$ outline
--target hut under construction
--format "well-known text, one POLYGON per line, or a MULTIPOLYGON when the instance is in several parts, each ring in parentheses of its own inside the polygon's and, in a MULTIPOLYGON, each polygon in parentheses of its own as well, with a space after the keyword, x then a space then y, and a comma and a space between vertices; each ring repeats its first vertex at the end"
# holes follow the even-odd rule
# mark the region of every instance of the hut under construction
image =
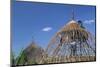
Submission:
POLYGON ((95 46, 96 42, 95 44, 95 39, 93 35, 88 31, 83 27, 85 26, 81 26, 83 25, 79 23, 81 22, 76 21, 74 17, 74 12, 72 15, 72 19, 66 24, 65 25, 65 26, 60 29, 53 37, 49 43, 45 51, 46 54, 44 54, 43 58, 40 62, 40 64, 47 63, 57 63, 68 62, 72 62, 87 61, 95 61, 96 59, 95 53, 96 53, 95 47, 92 46, 95 46))

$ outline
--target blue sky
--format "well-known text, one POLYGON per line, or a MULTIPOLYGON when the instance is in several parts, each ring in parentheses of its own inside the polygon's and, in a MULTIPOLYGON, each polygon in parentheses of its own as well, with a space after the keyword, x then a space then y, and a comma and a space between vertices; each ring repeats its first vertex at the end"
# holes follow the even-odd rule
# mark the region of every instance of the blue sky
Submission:
POLYGON ((32 41, 33 40, 40 46, 44 48, 46 48, 50 40, 57 31, 61 28, 67 23, 68 23, 69 20, 70 22, 72 10, 74 9, 75 17, 76 20, 80 20, 83 21, 84 25, 88 31, 89 30, 92 34, 95 34, 95 7, 93 6, 85 6, 75 5, 59 4, 52 4, 44 3, 28 2, 19 2, 14 1, 11 6, 12 6, 12 13, 11 11, 12 20, 11 18, 12 24, 12 47, 13 53, 14 51, 16 55, 22 50, 20 49, 27 47, 32 41))

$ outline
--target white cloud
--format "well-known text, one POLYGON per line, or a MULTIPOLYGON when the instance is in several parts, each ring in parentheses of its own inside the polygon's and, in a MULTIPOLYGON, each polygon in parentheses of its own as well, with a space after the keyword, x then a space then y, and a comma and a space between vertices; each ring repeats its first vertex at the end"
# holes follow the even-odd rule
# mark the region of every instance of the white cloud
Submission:
POLYGON ((84 23, 89 24, 91 24, 95 22, 95 20, 93 19, 89 20, 85 20, 84 23))
POLYGON ((47 32, 52 30, 52 27, 46 27, 42 29, 42 31, 47 32))

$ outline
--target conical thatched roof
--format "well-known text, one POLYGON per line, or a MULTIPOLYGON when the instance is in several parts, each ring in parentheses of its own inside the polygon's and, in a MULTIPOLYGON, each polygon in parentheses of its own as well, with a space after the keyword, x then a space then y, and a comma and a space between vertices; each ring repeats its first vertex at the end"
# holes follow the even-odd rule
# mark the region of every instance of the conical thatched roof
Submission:
POLYGON ((95 60, 95 50, 92 48, 91 43, 94 45, 95 45, 93 36, 91 36, 91 33, 87 31, 86 30, 86 29, 81 27, 81 26, 77 21, 73 20, 70 21, 55 34, 49 43, 46 49, 46 53, 49 55, 43 57, 42 62, 42 63, 46 62, 49 63, 64 62, 69 62, 84 61, 91 61, 95 60))
POLYGON ((30 51, 30 50, 38 48, 37 44, 34 42, 30 43, 29 46, 24 50, 28 52, 30 51))
POLYGON ((28 61, 28 65, 30 63, 31 64, 38 63, 42 57, 42 55, 44 51, 41 47, 40 47, 34 42, 32 42, 24 51, 27 56, 28 61))
POLYGON ((68 22, 69 23, 64 26, 65 29, 63 29, 64 31, 66 29, 67 30, 79 29, 80 27, 80 26, 76 21, 72 20, 68 22))
MULTIPOLYGON (((80 26, 77 21, 73 20, 69 21, 66 25, 65 23, 65 26, 60 29, 51 40, 49 43, 47 48, 46 51, 48 53, 52 56, 52 55, 55 56, 64 54, 67 55, 65 54, 69 55, 68 54, 72 55, 71 52, 67 52, 69 51, 76 51, 74 50, 78 51, 79 48, 80 50, 82 49, 86 50, 85 49, 84 47, 80 48, 79 46, 81 46, 82 44, 82 46, 86 45, 87 46, 86 51, 90 51, 91 51, 92 54, 94 55, 96 53, 94 53, 91 50, 91 48, 90 46, 89 48, 90 44, 89 40, 90 41, 89 39, 93 36, 90 36, 89 32, 85 29, 80 26), (67 53, 63 53, 62 50, 65 49, 67 50, 65 52, 67 53), (72 49, 71 47, 72 45, 72 49), (77 46, 74 46, 75 45, 77 46), (67 48, 64 48, 65 47, 67 48), (78 48, 75 48, 76 47, 78 48)), ((81 55, 81 51, 79 52, 81 55)), ((76 52, 72 52, 74 53, 76 52)))
MULTIPOLYGON (((79 25, 77 21, 73 20, 69 21, 63 28, 62 27, 58 33, 57 31, 57 35, 59 35, 63 33, 64 33, 68 34, 66 36, 68 35, 69 36, 76 39, 77 38, 82 40, 82 36, 83 37, 86 39, 88 39, 88 32, 79 25)), ((70 39, 70 38, 69 37, 69 39, 70 39)))
POLYGON ((48 56, 44 56, 43 59, 43 61, 46 57, 47 61, 46 59, 47 63, 51 62, 49 63, 55 63, 60 61, 61 62, 70 62, 83 61, 85 58, 85 61, 91 61, 91 57, 94 61, 95 59, 95 50, 92 48, 91 43, 94 45, 95 45, 93 36, 90 35, 92 34, 83 27, 82 26, 82 25, 75 20, 74 19, 74 13, 71 20, 72 21, 70 21, 66 24, 53 36, 48 45, 45 52, 49 55, 48 56), (52 59, 54 58, 58 58, 56 60, 52 59), (62 60, 59 60, 60 59, 62 60))
POLYGON ((73 20, 69 21, 63 28, 61 28, 59 32, 67 31, 72 30, 83 30, 85 29, 81 28, 77 21, 73 20))

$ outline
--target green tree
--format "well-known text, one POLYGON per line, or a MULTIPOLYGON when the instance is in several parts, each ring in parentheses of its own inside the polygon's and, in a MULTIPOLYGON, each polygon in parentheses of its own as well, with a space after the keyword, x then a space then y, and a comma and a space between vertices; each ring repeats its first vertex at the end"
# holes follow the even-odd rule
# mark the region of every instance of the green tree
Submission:
POLYGON ((25 65, 27 62, 27 56, 24 51, 25 50, 22 50, 19 55, 16 59, 16 65, 25 65))
POLYGON ((11 52, 11 66, 14 67, 15 67, 15 56, 13 52, 11 52))

